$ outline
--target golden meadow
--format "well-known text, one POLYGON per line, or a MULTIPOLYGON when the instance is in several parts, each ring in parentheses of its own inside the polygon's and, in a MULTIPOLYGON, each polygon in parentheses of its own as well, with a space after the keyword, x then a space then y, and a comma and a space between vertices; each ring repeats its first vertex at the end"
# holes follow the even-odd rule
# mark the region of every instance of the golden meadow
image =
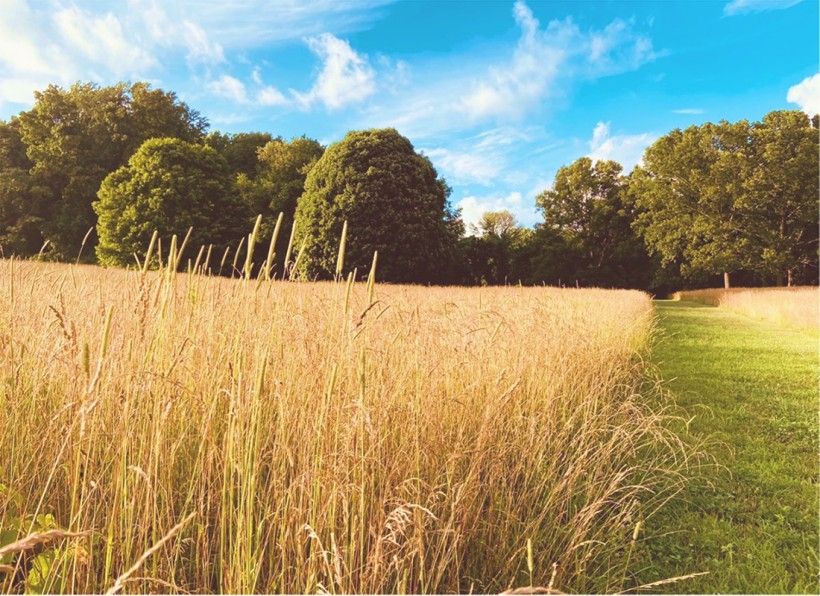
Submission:
POLYGON ((421 287, 345 282, 298 282, 223 278, 189 272, 126 270, 0 260, 0 542, 0 586, 4 592, 423 592, 496 591, 533 585, 565 591, 611 591, 632 587, 646 521, 682 485, 688 453, 676 439, 644 358, 654 333, 650 297, 638 291, 505 287, 481 288, 421 287))

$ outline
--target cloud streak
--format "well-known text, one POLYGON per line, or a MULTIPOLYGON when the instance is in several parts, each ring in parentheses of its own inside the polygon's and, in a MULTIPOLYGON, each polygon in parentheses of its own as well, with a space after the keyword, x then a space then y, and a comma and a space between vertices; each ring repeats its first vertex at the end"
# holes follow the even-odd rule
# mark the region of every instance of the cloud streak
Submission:
POLYGON ((802 2, 802 0, 732 0, 724 6, 723 12, 725 16, 733 16, 761 12, 786 9, 802 2))

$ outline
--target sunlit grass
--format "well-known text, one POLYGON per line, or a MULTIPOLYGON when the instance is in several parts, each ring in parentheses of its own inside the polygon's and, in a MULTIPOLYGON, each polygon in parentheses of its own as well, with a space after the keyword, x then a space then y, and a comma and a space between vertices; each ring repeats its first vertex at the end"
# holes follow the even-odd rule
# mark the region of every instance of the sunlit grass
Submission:
POLYGON ((820 287, 772 287, 770 288, 747 288, 713 289, 682 291, 674 293, 674 299, 699 302, 732 310, 755 318, 807 328, 820 329, 820 287))
POLYGON ((476 289, 268 281, 24 262, 0 261, 0 528, 0 545, 51 527, 91 534, 56 540, 47 549, 0 557, 0 586, 6 590, 165 592, 422 592, 491 591, 533 584, 577 591, 611 591, 632 585, 632 542, 640 522, 680 486, 686 455, 649 392, 643 357, 654 327, 650 298, 642 292, 509 287, 476 289))

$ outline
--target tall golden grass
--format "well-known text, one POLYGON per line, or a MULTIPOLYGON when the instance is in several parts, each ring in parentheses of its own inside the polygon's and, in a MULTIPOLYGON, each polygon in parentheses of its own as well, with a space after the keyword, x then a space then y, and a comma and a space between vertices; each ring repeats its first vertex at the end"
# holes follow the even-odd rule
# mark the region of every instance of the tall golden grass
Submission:
POLYGON ((712 289, 681 291, 675 293, 672 299, 679 300, 693 301, 724 308, 756 318, 799 327, 814 329, 820 329, 820 287, 806 287, 733 288, 727 289, 712 289))
POLYGON ((0 265, 0 543, 13 543, 0 560, 0 586, 4 591, 117 592, 482 592, 534 585, 569 591, 614 591, 632 585, 635 545, 642 522, 680 487, 686 454, 667 426, 668 417, 649 397, 644 355, 654 327, 650 299, 642 292, 535 288, 430 288, 350 283, 310 283, 224 278, 143 270, 131 271, 5 260, 0 265))

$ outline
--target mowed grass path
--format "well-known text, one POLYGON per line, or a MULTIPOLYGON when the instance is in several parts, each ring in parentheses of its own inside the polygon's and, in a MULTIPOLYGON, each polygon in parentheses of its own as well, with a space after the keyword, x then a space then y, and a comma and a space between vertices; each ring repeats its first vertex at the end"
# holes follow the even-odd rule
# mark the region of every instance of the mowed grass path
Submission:
POLYGON ((655 361, 679 405, 693 418, 689 426, 690 441, 711 436, 714 442, 707 449, 720 467, 708 469, 663 513, 650 521, 646 530, 648 567, 639 575, 643 583, 705 570, 710 574, 659 588, 664 591, 753 593, 818 592, 818 364, 818 333, 761 322, 717 308, 684 302, 657 301, 662 336, 655 349, 655 361))

